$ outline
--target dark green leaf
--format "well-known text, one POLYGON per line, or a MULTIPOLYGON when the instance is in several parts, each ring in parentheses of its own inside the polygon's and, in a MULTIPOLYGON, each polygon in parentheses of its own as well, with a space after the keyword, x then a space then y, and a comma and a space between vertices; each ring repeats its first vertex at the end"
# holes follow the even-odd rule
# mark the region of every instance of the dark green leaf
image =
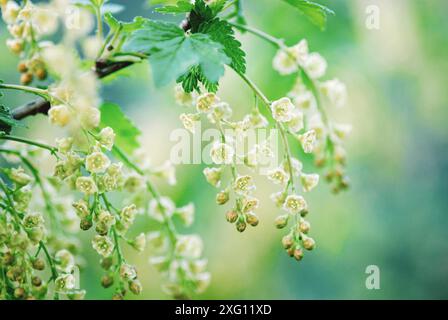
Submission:
POLYGON ((221 44, 224 48, 225 53, 232 61, 230 65, 233 68, 238 72, 244 74, 246 70, 245 52, 241 48, 241 43, 235 39, 234 32, 231 25, 227 21, 217 19, 201 24, 199 28, 199 32, 209 35, 212 40, 221 44))
POLYGON ((127 153, 130 154, 136 149, 140 146, 138 138, 141 132, 126 115, 122 112, 121 108, 117 105, 112 103, 105 103, 100 106, 101 116, 101 126, 104 127, 110 126, 113 129, 116 135, 115 142, 117 146, 127 153))
POLYGON ((325 6, 311 1, 305 0, 283 0, 296 8, 310 20, 314 24, 321 28, 322 30, 325 29, 328 15, 334 15, 333 11, 325 6))
MULTIPOLYGON (((19 126, 23 127, 24 125, 18 121, 14 119, 10 110, 10 109, 2 105, 0 105, 0 132, 10 133, 10 132, 13 127, 17 127, 19 126)), ((2 95, 0 92, 0 96, 2 95)))
POLYGON ((158 22, 146 20, 142 28, 132 33, 124 46, 124 50, 130 52, 140 52, 150 55, 149 59, 152 69, 156 86, 161 86, 167 84, 172 81, 185 74, 194 66, 199 66, 204 77, 210 82, 216 83, 224 73, 224 64, 230 64, 231 60, 226 55, 221 44, 213 41, 208 35, 202 34, 185 34, 183 30, 175 24, 163 22, 158 22))

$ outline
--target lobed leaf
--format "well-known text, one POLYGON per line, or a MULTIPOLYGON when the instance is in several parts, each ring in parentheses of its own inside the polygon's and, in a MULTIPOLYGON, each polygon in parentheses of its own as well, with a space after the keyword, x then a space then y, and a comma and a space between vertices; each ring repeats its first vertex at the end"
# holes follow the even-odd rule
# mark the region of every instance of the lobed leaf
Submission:
POLYGON ((325 29, 327 21, 327 15, 334 15, 334 11, 325 6, 311 1, 305 0, 282 0, 298 9, 301 13, 305 15, 312 23, 318 26, 321 30, 325 29))

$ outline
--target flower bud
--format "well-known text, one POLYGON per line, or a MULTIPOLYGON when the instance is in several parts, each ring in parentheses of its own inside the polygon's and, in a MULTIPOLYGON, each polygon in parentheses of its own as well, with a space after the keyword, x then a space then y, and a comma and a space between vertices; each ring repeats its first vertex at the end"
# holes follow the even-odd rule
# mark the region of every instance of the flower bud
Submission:
POLYGON ((36 270, 37 270, 41 271, 45 269, 45 263, 42 259, 38 258, 37 258, 32 261, 32 267, 36 270))
POLYGON ((20 81, 22 85, 29 85, 33 80, 33 74, 26 72, 27 73, 23 73, 20 78, 20 81))
POLYGON ((111 257, 105 257, 107 258, 102 258, 100 262, 101 267, 105 270, 109 270, 113 263, 113 258, 111 257))
POLYGON ((23 61, 22 61, 18 64, 17 69, 20 73, 26 73, 28 70, 27 63, 23 61))
POLYGON ((142 286, 139 280, 135 279, 135 280, 129 282, 129 290, 136 295, 137 295, 141 294, 142 288, 142 286))
POLYGON ((238 221, 236 223, 236 227, 237 231, 242 232, 244 232, 246 228, 246 224, 244 220, 245 219, 238 219, 238 221))
POLYGON ((303 247, 307 250, 313 250, 315 246, 315 240, 309 237, 304 237, 302 241, 303 247))
POLYGON ((226 219, 229 223, 233 223, 237 221, 238 217, 238 213, 234 210, 231 210, 226 213, 226 219))
POLYGON ((296 260, 298 261, 302 260, 302 259, 304 255, 303 251, 302 249, 298 247, 299 248, 297 248, 293 251, 293 255, 296 260))
POLYGON ((229 200, 229 193, 230 192, 222 190, 224 191, 220 191, 216 196, 216 202, 218 205, 222 205, 226 204, 229 200))
POLYGON ((41 286, 42 282, 41 278, 37 276, 33 276, 35 277, 32 277, 32 281, 31 281, 33 286, 37 287, 41 286))
POLYGON ((279 229, 281 229, 287 226, 289 218, 289 215, 279 215, 275 220, 275 226, 279 229))
POLYGON ((246 222, 252 226, 254 227, 258 225, 259 224, 259 220, 256 214, 249 212, 245 214, 246 216, 246 222))
POLYGON ((108 275, 104 275, 101 279, 101 283, 102 287, 107 288, 108 288, 113 285, 114 281, 114 278, 112 276, 108 275))
POLYGON ((294 239, 292 235, 288 234, 282 238, 282 244, 285 249, 288 249, 292 247, 294 243, 294 239))
POLYGON ((80 223, 80 229, 86 231, 90 229, 93 225, 92 220, 87 217, 87 218, 81 220, 80 223))
POLYGON ((297 229, 298 231, 306 234, 309 232, 310 228, 310 223, 307 221, 303 219, 302 218, 297 227, 297 229))
POLYGON ((24 289, 25 288, 19 287, 14 289, 14 297, 17 299, 24 299, 26 295, 26 293, 24 289))

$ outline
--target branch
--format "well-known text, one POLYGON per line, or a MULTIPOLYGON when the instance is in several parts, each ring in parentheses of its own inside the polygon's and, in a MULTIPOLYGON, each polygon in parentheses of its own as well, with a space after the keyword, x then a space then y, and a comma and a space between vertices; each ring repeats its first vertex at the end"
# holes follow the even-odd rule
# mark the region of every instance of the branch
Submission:
MULTIPOLYGON (((38 114, 42 114, 46 115, 51 107, 50 103, 45 100, 35 100, 13 110, 12 113, 13 118, 17 120, 21 120, 29 116, 33 116, 38 114)), ((97 60, 94 70, 96 74, 100 79, 105 77, 116 72, 125 68, 133 64, 135 62, 128 61, 110 62, 103 60, 97 60)))

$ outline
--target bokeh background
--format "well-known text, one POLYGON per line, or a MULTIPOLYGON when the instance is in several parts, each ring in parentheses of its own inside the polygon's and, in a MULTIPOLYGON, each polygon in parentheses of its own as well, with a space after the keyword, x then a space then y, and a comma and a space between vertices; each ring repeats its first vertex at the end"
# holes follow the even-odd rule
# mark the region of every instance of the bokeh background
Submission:
MULTIPOLYGON (((320 1, 336 11, 336 16, 330 17, 326 31, 322 32, 282 1, 266 0, 243 0, 244 10, 249 24, 264 30, 293 44, 304 38, 308 39, 311 49, 325 55, 329 64, 328 77, 337 77, 347 83, 350 98, 348 107, 332 115, 341 122, 352 122, 354 130, 348 144, 348 171, 353 185, 349 191, 337 196, 332 195, 327 185, 323 183, 308 196, 311 212, 312 235, 317 241, 318 247, 298 263, 286 255, 279 242, 284 232, 273 228, 273 221, 278 212, 267 199, 259 212, 261 224, 239 235, 224 219, 224 209, 214 205, 215 190, 202 179, 203 165, 183 165, 178 167, 178 187, 168 187, 160 183, 161 189, 182 205, 193 200, 197 209, 196 221, 188 232, 197 232, 205 240, 205 252, 213 278, 210 288, 197 298, 214 299, 431 299, 448 298, 448 125, 448 37, 447 2, 443 0, 348 0, 320 1), (381 273, 381 289, 367 290, 365 284, 367 265, 378 265, 381 273), (380 10, 380 30, 369 30, 366 26, 366 7, 375 4, 380 10)), ((152 162, 158 164, 168 158, 172 143, 168 142, 171 130, 182 127, 177 116, 185 110, 174 103, 172 87, 157 89, 153 85, 148 66, 143 64, 130 69, 133 76, 105 84, 103 91, 104 100, 118 102, 143 131, 142 143, 151 154, 152 162)), ((282 97, 293 85, 294 77, 280 77, 270 66, 276 50, 261 40, 246 34, 239 36, 248 55, 248 73, 271 99, 282 97)), ((238 117, 249 111, 253 96, 243 82, 228 69, 218 94, 231 104, 238 117)), ((87 299, 109 299, 112 293, 99 285, 101 271, 98 265, 98 256, 89 245, 90 234, 84 238, 87 268, 82 272, 81 285, 88 290, 87 299)), ((138 255, 131 250, 126 250, 129 261, 137 265, 144 287, 142 299, 168 298, 160 289, 161 277, 147 262, 148 252, 138 255)), ((7 82, 17 83, 16 58, 4 47, 5 29, 1 24, 0 45, 0 76, 7 82)), ((125 21, 137 15, 161 19, 180 20, 181 18, 156 15, 144 0, 116 1, 126 4, 127 9, 117 16, 125 21)), ((21 133, 45 139, 54 136, 43 116, 26 119, 29 128, 21 133)), ((11 93, 1 102, 12 107, 30 100, 28 95, 11 93)), ((259 179, 257 194, 262 200, 276 189, 263 179, 259 179)), ((134 232, 153 227, 142 218, 134 232)), ((311 159, 304 159, 306 170, 311 171, 311 159)))

